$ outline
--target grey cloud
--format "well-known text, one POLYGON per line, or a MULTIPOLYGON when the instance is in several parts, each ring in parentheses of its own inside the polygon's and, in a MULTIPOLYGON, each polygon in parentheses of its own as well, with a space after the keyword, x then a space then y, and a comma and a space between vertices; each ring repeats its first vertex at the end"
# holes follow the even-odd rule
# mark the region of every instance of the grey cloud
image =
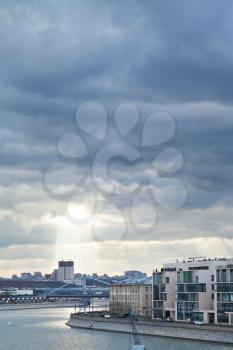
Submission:
POLYGON ((28 231, 27 228, 22 226, 17 220, 13 220, 9 217, 5 217, 4 219, 1 219, 0 244, 1 247, 5 247, 21 245, 54 245, 56 238, 56 232, 54 227, 50 225, 39 225, 33 226, 28 231))
POLYGON ((224 5, 218 1, 213 1, 210 8, 208 1, 181 1, 178 7, 175 1, 138 3, 132 2, 124 3, 124 11, 122 11, 122 4, 114 2, 103 2, 97 5, 93 2, 80 3, 74 2, 64 3, 59 6, 54 2, 24 3, 17 7, 11 3, 2 8, 1 14, 2 24, 1 36, 2 40, 2 64, 0 68, 4 83, 33 94, 49 95, 89 97, 108 96, 126 98, 137 97, 152 101, 160 99, 166 101, 170 100, 189 101, 208 100, 231 101, 232 79, 230 74, 233 63, 231 59, 232 45, 231 35, 232 29, 232 5, 230 1, 224 1, 224 5), (17 55, 17 67, 15 63, 15 55, 17 55))
MULTIPOLYGON (((232 2, 227 0, 217 1, 185 1, 143 1, 102 1, 58 2, 52 1, 30 2, 2 1, 0 11, 0 38, 1 42, 0 83, 0 161, 1 165, 0 178, 1 211, 8 210, 16 219, 7 223, 1 218, 1 244, 5 247, 15 244, 52 244, 54 235, 50 227, 44 226, 32 230, 23 228, 20 216, 27 218, 30 223, 38 216, 38 223, 48 213, 55 216, 65 212, 66 201, 58 201, 43 190, 43 174, 49 166, 58 160, 68 164, 72 162, 58 154, 56 145, 59 138, 66 132, 77 132, 84 138, 92 159, 94 152, 103 146, 79 131, 75 122, 75 110, 82 101, 93 99, 107 106, 111 119, 114 109, 122 102, 130 100, 140 109, 143 118, 153 111, 166 111, 174 115, 177 121, 177 130, 174 138, 155 149, 156 154, 170 146, 179 149, 185 157, 184 167, 174 175, 188 185, 189 197, 182 213, 176 219, 161 219, 161 232, 147 240, 160 239, 164 236, 168 239, 195 237, 230 237, 232 224, 227 211, 233 207, 232 195, 233 159, 232 145, 233 125, 232 93, 233 89, 232 32, 232 2), (206 221, 202 218, 193 228, 187 222, 203 208, 203 213, 208 213, 206 221), (214 211, 221 207, 218 214, 214 211)), ((138 174, 138 179, 144 183, 149 183, 153 174, 150 170, 150 164, 155 154, 143 152, 144 167, 137 163, 130 167, 117 159, 111 166, 112 175, 118 180, 127 183, 128 170, 138 174)), ((140 148, 139 139, 132 135, 123 140, 140 148)), ((91 160, 76 161, 72 163, 84 169, 91 160)), ((123 199, 119 204, 123 210, 128 207, 128 202, 123 199)), ((128 240, 142 240, 133 235, 128 240)), ((161 177, 173 176, 162 172, 161 177)), ((108 234, 114 238, 114 229, 108 234)), ((137 131, 143 126, 139 123, 137 131)))

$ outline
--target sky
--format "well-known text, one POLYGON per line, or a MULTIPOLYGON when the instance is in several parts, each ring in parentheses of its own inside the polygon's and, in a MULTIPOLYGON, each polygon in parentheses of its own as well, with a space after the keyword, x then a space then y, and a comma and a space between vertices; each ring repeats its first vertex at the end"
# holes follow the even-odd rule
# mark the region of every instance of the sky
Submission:
POLYGON ((14 273, 29 271, 51 272, 59 259, 74 259, 76 272, 92 272, 116 274, 132 268, 149 272, 165 263, 194 256, 232 257, 233 253, 233 163, 233 40, 233 3, 229 0, 217 0, 97 1, 22 1, 0 1, 0 267, 0 276, 10 276, 14 273))

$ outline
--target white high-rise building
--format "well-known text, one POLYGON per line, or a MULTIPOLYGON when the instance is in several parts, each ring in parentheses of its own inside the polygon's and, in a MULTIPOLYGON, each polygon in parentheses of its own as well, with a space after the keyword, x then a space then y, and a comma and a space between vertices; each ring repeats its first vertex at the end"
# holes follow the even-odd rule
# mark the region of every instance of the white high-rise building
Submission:
POLYGON ((57 278, 60 281, 67 281, 67 282, 75 280, 74 279, 74 262, 72 261, 59 261, 58 265, 57 278))

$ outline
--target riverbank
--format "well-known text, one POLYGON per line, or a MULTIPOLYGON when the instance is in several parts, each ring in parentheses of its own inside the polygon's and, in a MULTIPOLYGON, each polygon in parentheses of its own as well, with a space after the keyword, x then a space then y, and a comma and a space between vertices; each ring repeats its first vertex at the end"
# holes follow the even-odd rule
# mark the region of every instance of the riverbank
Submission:
MULTIPOLYGON (((155 336, 175 338, 189 340, 194 340, 212 342, 233 345, 233 328, 221 326, 201 326, 172 323, 159 323, 151 321, 137 321, 137 328, 138 334, 148 336, 155 336)), ((71 314, 70 318, 65 325, 72 327, 101 331, 128 333, 130 329, 129 320, 117 318, 106 319, 98 316, 85 315, 71 314)))

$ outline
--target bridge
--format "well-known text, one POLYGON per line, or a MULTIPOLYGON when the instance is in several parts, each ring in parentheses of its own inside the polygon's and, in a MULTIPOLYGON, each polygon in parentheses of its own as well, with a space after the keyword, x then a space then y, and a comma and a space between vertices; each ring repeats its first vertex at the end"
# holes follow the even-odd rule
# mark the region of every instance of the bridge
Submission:
POLYGON ((51 301, 52 302, 65 301, 63 300, 70 301, 72 300, 90 305, 90 300, 94 298, 96 299, 109 298, 109 288, 105 287, 106 288, 94 288, 86 287, 80 288, 74 286, 73 282, 69 282, 64 284, 64 283, 56 288, 47 288, 38 290, 34 290, 34 294, 30 295, 24 294, 26 295, 0 295, 0 303, 27 303, 51 301))

